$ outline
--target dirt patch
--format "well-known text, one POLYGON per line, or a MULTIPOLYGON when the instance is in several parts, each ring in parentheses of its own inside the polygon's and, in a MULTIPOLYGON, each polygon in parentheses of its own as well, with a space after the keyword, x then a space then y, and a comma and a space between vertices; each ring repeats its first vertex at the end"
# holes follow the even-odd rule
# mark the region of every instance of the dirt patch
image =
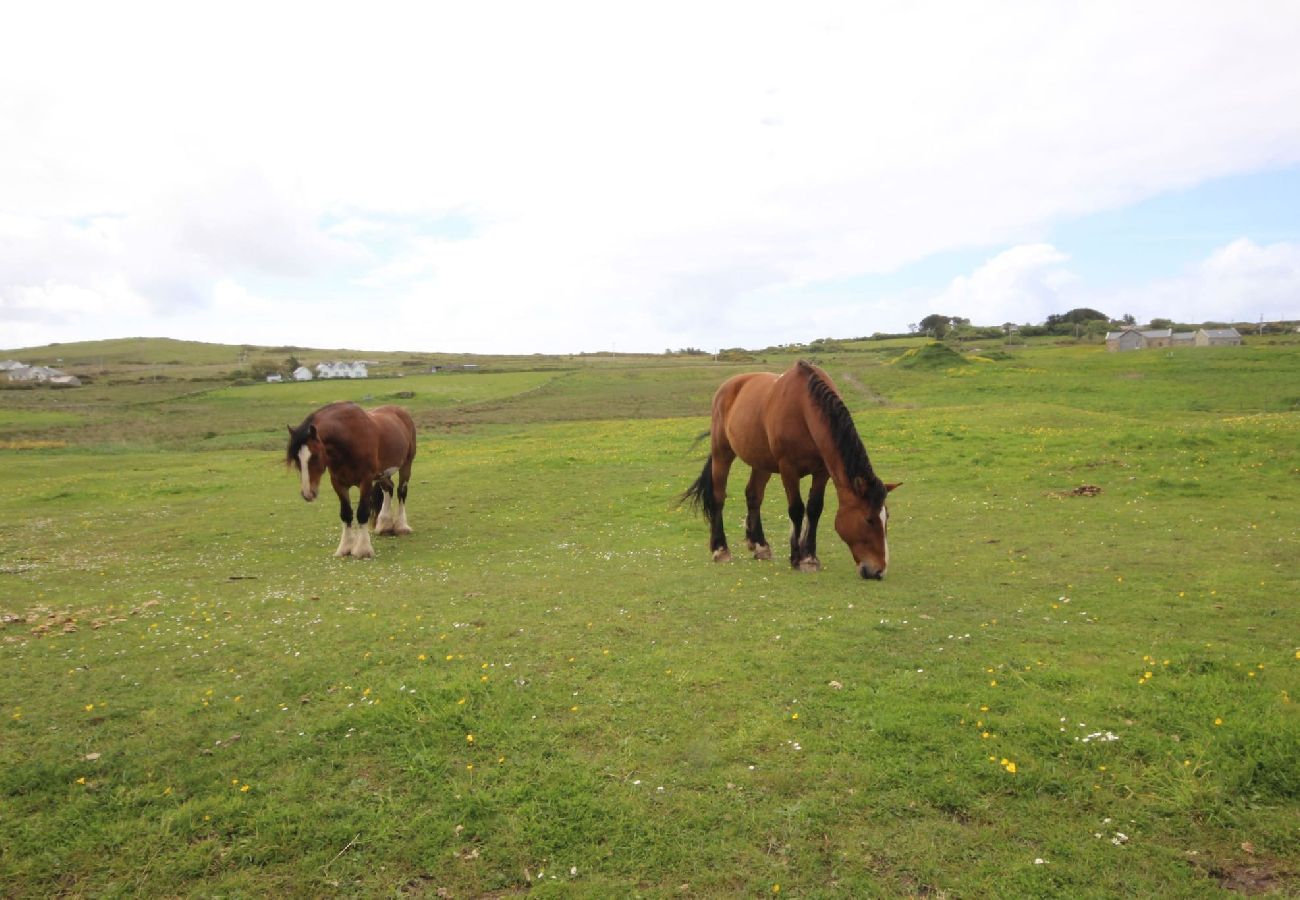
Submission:
POLYGON ((1223 889, 1237 893, 1252 895, 1268 894, 1282 891, 1285 886, 1278 874, 1259 862, 1235 865, 1213 870, 1209 873, 1223 889))
POLYGON ((1066 491, 1060 491, 1050 492, 1047 496, 1055 498, 1078 497, 1092 497, 1102 494, 1102 487, 1091 484, 1082 484, 1074 488, 1066 491))

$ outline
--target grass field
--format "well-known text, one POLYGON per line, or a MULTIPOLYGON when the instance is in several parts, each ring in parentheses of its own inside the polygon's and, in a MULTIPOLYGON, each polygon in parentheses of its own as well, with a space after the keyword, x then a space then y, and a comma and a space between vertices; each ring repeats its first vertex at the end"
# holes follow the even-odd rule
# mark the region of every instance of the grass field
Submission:
MULTIPOLYGON (((861 582, 832 528, 834 497, 823 521, 821 574, 799 575, 782 562, 709 563, 706 524, 672 504, 699 472, 710 395, 729 373, 790 362, 772 353, 748 367, 680 357, 484 359, 483 372, 279 386, 192 382, 180 347, 139 342, 117 353, 76 348, 102 375, 82 390, 0 390, 0 894, 7 896, 499 896, 535 891, 542 896, 1216 896, 1239 892, 1300 892, 1300 344, 1109 354, 1094 346, 1045 346, 912 366, 904 343, 820 358, 844 394, 881 477, 904 484, 891 498, 891 568, 884 582, 861 582), (330 399, 404 403, 421 426, 407 539, 376 538, 376 560, 332 559, 340 525, 333 501, 304 504, 283 464, 284 427, 330 399)), ((727 517, 732 548, 741 547, 743 468, 735 468, 727 517)), ((784 498, 774 484, 764 509, 769 534, 785 536, 784 498)), ((205 377, 237 363, 232 347, 195 355, 205 377)))

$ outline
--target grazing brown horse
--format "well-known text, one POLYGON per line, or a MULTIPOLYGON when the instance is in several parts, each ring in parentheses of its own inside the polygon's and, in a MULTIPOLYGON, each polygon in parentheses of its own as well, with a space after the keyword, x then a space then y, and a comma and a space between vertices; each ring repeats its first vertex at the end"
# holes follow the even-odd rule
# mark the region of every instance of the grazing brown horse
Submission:
POLYGON ((838 500, 835 529, 850 549, 860 575, 869 579, 882 579, 888 566, 886 497, 898 484, 884 484, 876 475, 847 408, 825 371, 801 360, 781 375, 763 372, 735 375, 720 386, 713 399, 711 427, 712 450, 699 478, 681 498, 702 509, 711 526, 711 548, 715 562, 730 560, 722 518, 729 469, 737 456, 753 470, 744 494, 747 502, 746 543, 759 560, 773 557, 763 532, 760 514, 765 488, 772 475, 779 472, 787 497, 791 524, 790 565, 805 571, 817 571, 821 566, 816 554, 816 533, 828 478, 834 482, 838 500), (813 476, 806 507, 800 495, 799 479, 813 476))
POLYGON ((314 411, 298 427, 288 426, 289 436, 285 462, 300 471, 302 497, 309 503, 316 498, 322 473, 328 468, 334 489, 339 499, 343 533, 335 556, 374 557, 367 523, 374 506, 381 506, 374 525, 378 533, 399 535, 412 533, 406 519, 405 505, 412 464, 416 451, 416 429, 408 411, 398 406, 384 406, 368 411, 350 402, 336 402, 314 411), (349 492, 354 485, 360 489, 355 528, 349 492), (399 474, 394 505, 392 474, 399 474))

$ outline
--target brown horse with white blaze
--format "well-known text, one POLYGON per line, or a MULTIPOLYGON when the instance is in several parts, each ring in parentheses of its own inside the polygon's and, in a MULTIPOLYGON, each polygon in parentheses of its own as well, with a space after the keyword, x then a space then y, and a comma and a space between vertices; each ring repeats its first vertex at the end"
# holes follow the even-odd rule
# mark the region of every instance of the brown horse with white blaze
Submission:
POLYGON ((310 503, 317 497, 321 476, 328 469, 333 487, 339 499, 343 533, 335 557, 373 558, 374 554, 367 525, 374 507, 380 506, 374 525, 378 534, 409 535, 405 506, 412 464, 416 451, 416 429, 410 414, 399 406, 383 406, 368 411, 350 402, 332 403, 313 412, 298 426, 287 426, 290 435, 285 462, 299 470, 302 498, 310 503), (359 487, 360 494, 355 521, 349 495, 351 487, 359 487), (392 475, 399 475, 395 502, 392 475))
POLYGON ((821 369, 802 360, 780 375, 765 372, 734 375, 717 390, 712 404, 711 434, 712 449, 699 478, 681 498, 702 509, 711 526, 710 548, 715 561, 730 561, 722 518, 729 469, 737 456, 752 468, 746 491, 746 543, 759 560, 773 557, 762 528, 761 507, 765 489, 772 475, 779 474, 786 493, 791 524, 790 565, 807 572, 822 568, 816 552, 816 535, 828 479, 834 483, 839 504, 834 527, 849 548, 861 577, 882 579, 889 564, 886 497, 898 484, 886 484, 876 476, 850 414, 831 379, 821 369), (800 479, 812 477, 807 504, 801 498, 800 479))

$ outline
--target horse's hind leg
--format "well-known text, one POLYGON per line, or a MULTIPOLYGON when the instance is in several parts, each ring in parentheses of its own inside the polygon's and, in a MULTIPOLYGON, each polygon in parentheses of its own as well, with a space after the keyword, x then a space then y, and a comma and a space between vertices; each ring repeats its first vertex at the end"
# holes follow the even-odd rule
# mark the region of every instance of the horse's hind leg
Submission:
POLYGON ((747 546, 753 552, 756 559, 767 560, 772 559, 772 552, 764 535, 761 519, 761 508, 766 487, 771 476, 771 472, 764 472, 754 469, 745 490, 747 513, 745 525, 747 546))
POLYGON ((709 517, 711 529, 710 546, 714 562, 728 562, 732 559, 725 536, 723 511, 726 495, 726 486, 731 466, 735 458, 734 454, 726 452, 720 453, 715 451, 711 457, 711 484, 713 496, 713 508, 709 517))
POLYGON ((379 511, 375 520, 375 534, 393 534, 395 522, 392 499, 393 491, 391 479, 385 478, 375 484, 372 493, 372 506, 379 506, 379 511))
POLYGON ((411 534, 413 530, 408 524, 406 516, 406 501, 408 493, 410 474, 410 467, 409 465, 402 470, 397 491, 397 513, 393 533, 397 535, 411 534))

